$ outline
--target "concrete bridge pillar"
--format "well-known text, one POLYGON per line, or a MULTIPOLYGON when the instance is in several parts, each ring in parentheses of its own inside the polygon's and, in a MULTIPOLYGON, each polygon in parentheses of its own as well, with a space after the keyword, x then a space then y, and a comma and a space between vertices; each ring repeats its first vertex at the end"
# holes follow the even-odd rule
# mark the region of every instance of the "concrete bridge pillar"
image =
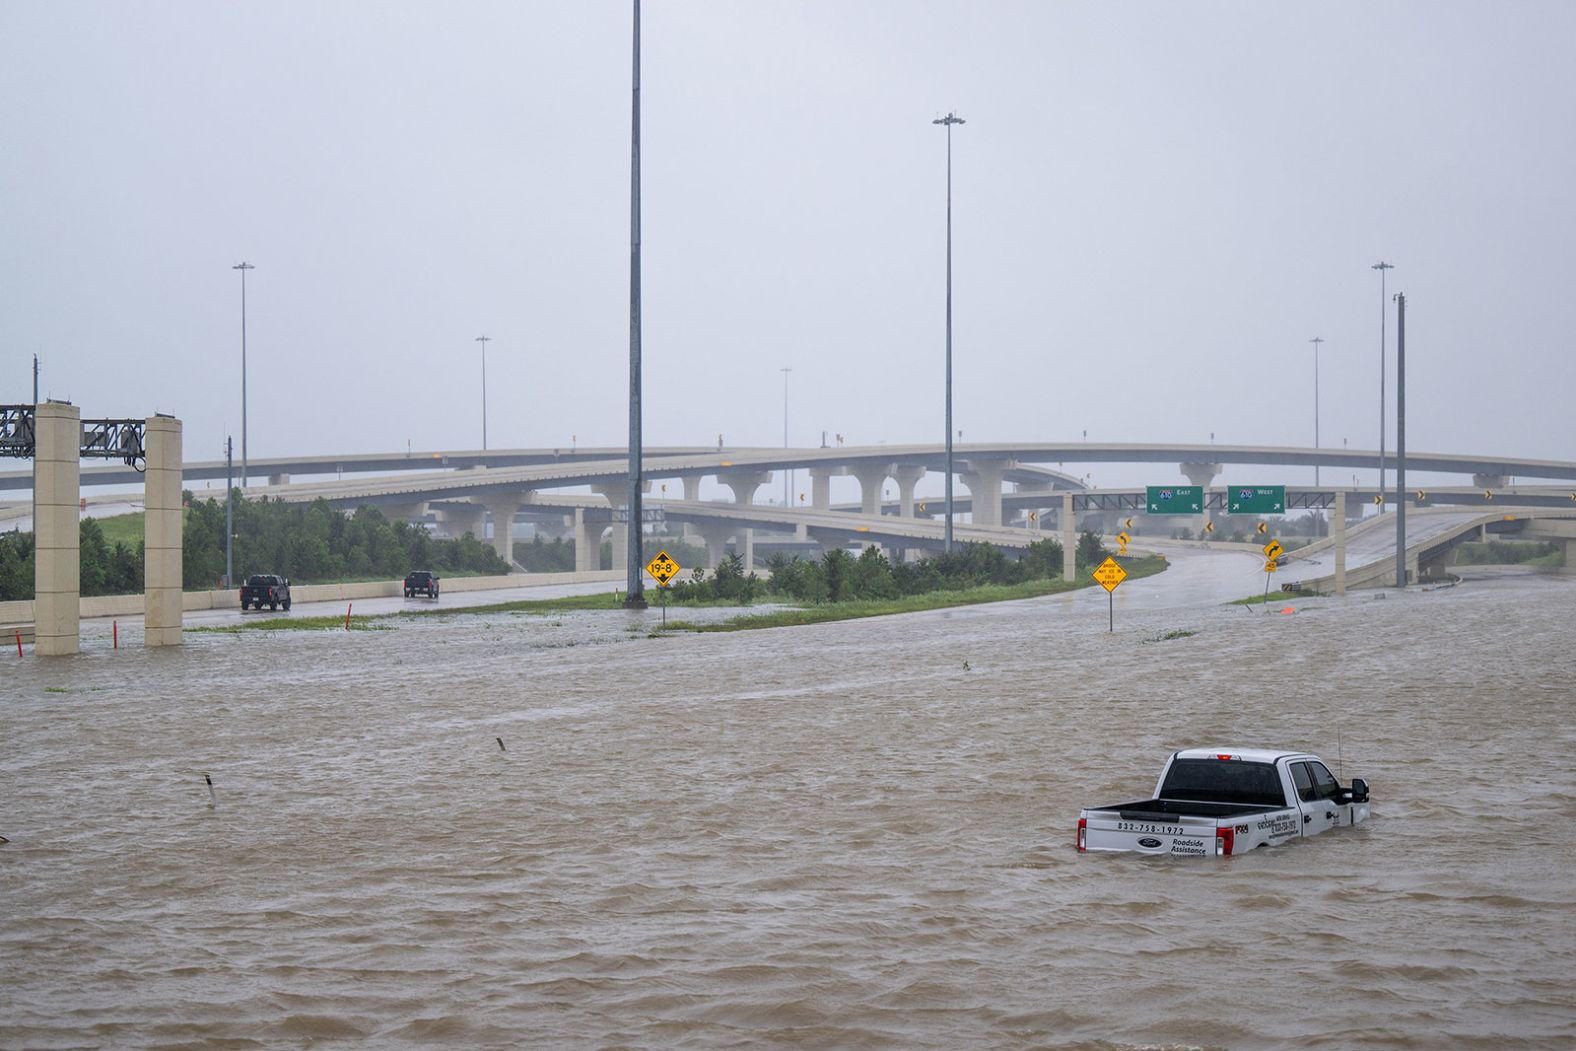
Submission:
MULTIPOLYGON (((611 530, 611 569, 623 566, 628 543, 628 531, 629 525, 627 521, 618 521, 616 515, 611 530)), ((628 506, 628 481, 591 486, 593 492, 604 497, 615 511, 628 506)), ((650 480, 642 480, 642 494, 649 493, 651 485, 650 480)), ((600 541, 598 541, 596 559, 600 569, 600 541)))
MULTIPOLYGON (((623 560, 628 544, 628 523, 618 521, 612 521, 610 534, 611 568, 616 568, 624 564, 623 560)), ((603 496, 615 512, 620 508, 627 508, 629 498, 627 482, 592 485, 593 493, 603 496)), ((601 531, 595 530, 595 568, 601 569, 600 554, 601 531)))
POLYGON ((34 491, 35 495, 35 653, 40 656, 65 655, 79 653, 80 587, 80 456, 81 434, 80 411, 75 405, 48 401, 35 407, 34 491))
POLYGON ((147 418, 145 426, 145 524, 144 643, 146 647, 177 646, 182 644, 183 600, 183 571, 182 544, 183 512, 181 501, 182 449, 182 421, 165 416, 147 418))
POLYGON ((928 472, 923 465, 894 465, 891 472, 899 488, 900 515, 905 518, 915 518, 914 492, 918 481, 928 472))
POLYGON ((468 533, 478 538, 482 538, 485 508, 478 504, 473 503, 463 507, 445 507, 438 512, 439 521, 448 535, 453 538, 458 538, 468 533))
MULTIPOLYGON (((769 483, 772 477, 771 472, 747 471, 720 472, 717 479, 733 491, 736 505, 750 505, 759 486, 769 483)), ((734 530, 737 552, 743 560, 745 572, 749 572, 753 565, 753 529, 739 527, 734 530)))
POLYGON ((268 476, 268 485, 273 486, 280 486, 289 484, 291 476, 287 473, 282 473, 273 474, 268 476))
POLYGON ((683 487, 683 500, 692 502, 699 501, 700 497, 701 476, 685 476, 681 479, 683 487))
POLYGON ((573 540, 575 551, 575 572, 589 572, 600 568, 600 526, 594 529, 588 521, 585 508, 576 508, 573 517, 573 540))
POLYGON ((1188 480, 1190 484, 1207 488, 1212 484, 1214 478, 1222 472, 1222 465, 1218 463, 1190 462, 1184 462, 1179 465, 1179 470, 1188 480))
POLYGON ((830 478, 833 472, 823 468, 811 468, 811 507, 816 510, 830 510, 830 478))
POLYGON ((1502 490, 1508 488, 1509 482, 1508 476, 1499 474, 1480 474, 1472 475, 1473 485, 1481 489, 1494 490, 1502 490))
POLYGON ((1016 464, 1012 460, 977 461, 971 460, 966 463, 965 469, 959 472, 959 476, 970 492, 972 504, 972 520, 975 525, 990 526, 1001 526, 1002 506, 1002 480, 1005 473, 1016 464))
POLYGON ((727 554, 726 547, 728 540, 735 535, 735 527, 722 523, 704 523, 695 525, 695 531, 705 543, 708 561, 707 570, 713 574, 727 554))
POLYGON ((861 513, 869 515, 880 513, 882 488, 889 473, 889 465, 861 465, 848 467, 848 472, 858 481, 861 488, 861 513))
POLYGON ((1062 499, 1062 506, 1059 519, 1063 549, 1063 579, 1067 582, 1075 581, 1076 574, 1076 556, 1077 538, 1073 491, 1064 491, 1062 499))
POLYGON ((521 505, 528 501, 529 492, 493 494, 484 500, 484 505, 491 517, 493 528, 492 547, 506 563, 513 564, 512 547, 513 543, 512 528, 514 515, 521 505))

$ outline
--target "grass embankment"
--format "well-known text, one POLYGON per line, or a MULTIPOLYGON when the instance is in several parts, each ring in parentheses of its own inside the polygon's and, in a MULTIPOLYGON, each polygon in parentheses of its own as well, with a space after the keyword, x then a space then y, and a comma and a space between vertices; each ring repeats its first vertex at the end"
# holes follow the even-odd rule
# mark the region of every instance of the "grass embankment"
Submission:
MULTIPOLYGON (((1055 579, 1041 579, 1014 585, 989 585, 957 591, 939 591, 890 599, 841 602, 779 610, 767 613, 748 614, 711 625, 672 620, 666 631, 718 632, 800 625, 922 611, 966 605, 1042 597, 1093 586, 1093 579, 1082 575, 1071 582, 1055 579)), ((1141 559, 1119 560, 1128 573, 1129 579, 1154 575, 1168 567, 1163 557, 1150 557, 1141 559)))
MULTIPOLYGON (((1016 585, 985 586, 958 591, 941 591, 886 600, 851 601, 779 610, 769 613, 747 614, 716 624, 670 621, 665 631, 736 631, 854 619, 983 603, 1041 597, 1089 587, 1094 583, 1085 575, 1069 583, 1061 580, 1035 580, 1016 585)), ((412 610, 350 617, 349 630, 389 630, 388 621, 404 618, 496 613, 549 614, 593 610, 607 611, 621 608, 610 593, 592 594, 474 606, 412 610)), ((346 617, 340 615, 312 617, 278 617, 244 620, 237 624, 186 628, 189 632, 236 633, 248 630, 346 630, 346 617)), ((1164 570, 1168 564, 1160 557, 1121 560, 1131 579, 1153 575, 1164 570)), ((728 607, 726 602, 669 604, 670 609, 728 607)))
POLYGON ((1233 600, 1230 604, 1247 606, 1272 602, 1304 599, 1314 596, 1313 592, 1288 592, 1280 590, 1276 590, 1263 594, 1253 595, 1237 600, 1233 600))

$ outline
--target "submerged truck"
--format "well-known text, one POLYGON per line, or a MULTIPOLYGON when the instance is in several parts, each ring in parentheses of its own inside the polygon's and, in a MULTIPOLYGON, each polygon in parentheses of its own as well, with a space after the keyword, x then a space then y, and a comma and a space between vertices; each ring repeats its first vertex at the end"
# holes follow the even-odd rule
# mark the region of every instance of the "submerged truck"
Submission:
POLYGON ((1122 851, 1179 856, 1227 856, 1365 822, 1370 815, 1368 784, 1357 777, 1344 789, 1317 755, 1260 749, 1195 749, 1174 752, 1162 769, 1153 798, 1082 810, 1078 819, 1076 843, 1077 852, 1122 851))

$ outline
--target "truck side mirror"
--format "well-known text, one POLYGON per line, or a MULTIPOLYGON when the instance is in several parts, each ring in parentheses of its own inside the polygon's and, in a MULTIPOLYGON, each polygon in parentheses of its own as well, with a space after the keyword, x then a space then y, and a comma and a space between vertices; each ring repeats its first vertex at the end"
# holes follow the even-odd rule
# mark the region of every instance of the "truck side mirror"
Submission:
POLYGON ((1345 794, 1349 796, 1350 802, 1359 803, 1365 803, 1369 801, 1369 787, 1366 781, 1360 778, 1354 778, 1350 788, 1345 794))

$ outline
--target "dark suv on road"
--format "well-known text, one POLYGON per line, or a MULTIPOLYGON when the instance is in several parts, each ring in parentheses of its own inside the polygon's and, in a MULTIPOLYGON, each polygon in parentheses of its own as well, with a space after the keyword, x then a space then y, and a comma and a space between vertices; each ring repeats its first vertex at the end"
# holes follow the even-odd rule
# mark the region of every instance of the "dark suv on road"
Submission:
POLYGON ((439 598, 439 578, 429 571, 414 571, 405 578, 403 588, 405 597, 409 598, 419 594, 435 599, 439 598))

